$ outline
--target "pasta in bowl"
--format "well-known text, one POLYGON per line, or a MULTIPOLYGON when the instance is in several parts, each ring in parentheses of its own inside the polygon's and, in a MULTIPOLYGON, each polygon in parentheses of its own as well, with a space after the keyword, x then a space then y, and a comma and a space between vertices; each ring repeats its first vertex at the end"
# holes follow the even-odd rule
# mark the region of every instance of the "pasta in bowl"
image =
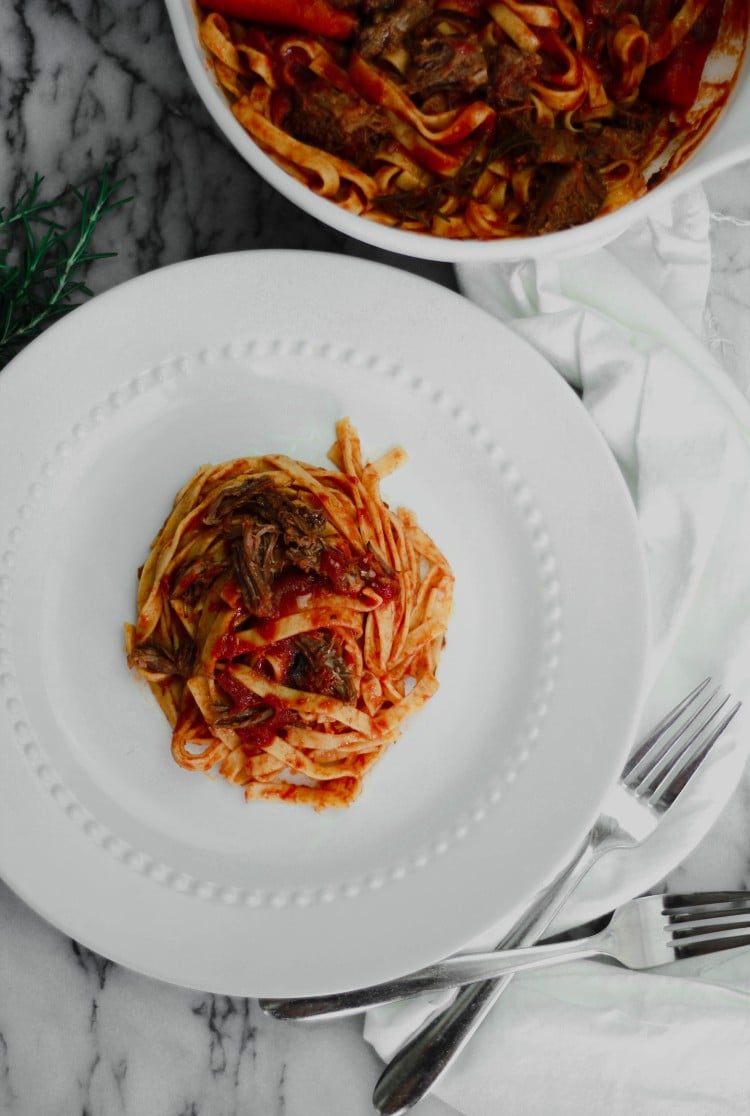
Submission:
POLYGON ((465 260, 540 254, 609 239, 659 197, 750 152, 741 115, 748 79, 742 71, 748 16, 745 0, 644 0, 626 5, 613 0, 324 0, 210 0, 192 11, 188 27, 177 18, 180 0, 169 0, 183 57, 215 118, 250 163, 291 199, 336 228, 381 247, 424 257, 465 260))

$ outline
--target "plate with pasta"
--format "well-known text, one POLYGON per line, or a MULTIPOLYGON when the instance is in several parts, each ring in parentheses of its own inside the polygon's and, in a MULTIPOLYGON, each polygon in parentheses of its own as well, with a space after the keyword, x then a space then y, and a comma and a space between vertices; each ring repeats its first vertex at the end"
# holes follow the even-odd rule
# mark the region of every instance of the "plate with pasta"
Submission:
POLYGON ((0 686, 0 874, 34 909, 90 948, 138 971, 182 985, 235 995, 312 995, 385 979, 436 959, 508 919, 563 862, 586 831, 632 740, 640 705, 648 623, 643 568, 631 499, 612 456, 575 396, 552 366, 508 330, 453 292, 384 264, 308 252, 262 251, 208 257, 156 271, 99 296, 58 323, 11 363, 0 380, 0 534, 0 686))
POLYGON ((347 417, 336 424, 336 440, 328 454, 333 467, 321 468, 276 453, 201 468, 182 488, 139 573, 136 623, 124 626, 128 665, 147 681, 171 728, 171 756, 185 770, 213 773, 242 788, 245 800, 296 803, 322 810, 347 807, 359 797, 368 771, 400 736, 403 724, 439 689, 436 673, 451 612, 454 579, 449 562, 409 509, 390 510, 380 491, 380 480, 404 462, 404 449, 396 446, 374 463, 364 461, 358 434, 347 417))

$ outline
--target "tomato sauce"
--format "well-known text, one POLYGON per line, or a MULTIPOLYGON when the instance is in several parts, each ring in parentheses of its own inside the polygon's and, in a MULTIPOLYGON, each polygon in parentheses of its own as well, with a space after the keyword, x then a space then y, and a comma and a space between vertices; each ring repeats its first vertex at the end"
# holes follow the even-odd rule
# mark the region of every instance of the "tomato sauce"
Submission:
POLYGON ((272 743, 273 739, 281 734, 286 727, 299 722, 299 718, 293 710, 286 708, 274 708, 274 712, 269 718, 257 724, 235 726, 235 731, 245 749, 252 749, 255 754, 261 753, 266 747, 272 743))
POLYGON ((696 100, 704 67, 710 53, 716 43, 723 9, 723 0, 709 0, 708 4, 686 37, 676 45, 667 58, 651 67, 644 79, 642 86, 644 93, 652 99, 683 111, 690 109, 696 100))

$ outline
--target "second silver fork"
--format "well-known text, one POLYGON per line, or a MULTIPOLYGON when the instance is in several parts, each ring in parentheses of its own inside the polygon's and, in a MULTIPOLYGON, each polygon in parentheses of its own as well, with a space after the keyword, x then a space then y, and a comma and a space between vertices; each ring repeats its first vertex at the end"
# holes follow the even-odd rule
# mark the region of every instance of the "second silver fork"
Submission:
MULTIPOLYGON (((524 917, 500 943, 498 949, 529 945, 539 940, 566 901, 600 857, 617 848, 632 847, 649 836, 703 762, 740 707, 728 694, 722 700, 718 686, 708 697, 703 696, 711 681, 708 677, 669 712, 636 750, 604 803, 604 811, 589 834, 577 858, 547 887, 524 917)), ((382 1116, 397 1116, 417 1104, 430 1090, 467 1043, 514 976, 511 974, 464 988, 449 1007, 435 1017, 397 1052, 378 1079, 372 1101, 382 1116)))
MULTIPOLYGON (((399 993, 415 995, 468 984, 509 973, 518 973, 593 957, 613 959, 629 969, 647 969, 665 965, 675 960, 750 944, 750 893, 746 891, 723 891, 674 896, 658 894, 632 899, 617 908, 605 926, 595 933, 524 947, 486 952, 459 953, 420 969, 397 984, 399 993)), ((372 997, 368 1006, 391 1002, 388 984, 371 987, 372 997)))
MULTIPOLYGON (((718 688, 705 697, 711 679, 706 679, 661 720, 627 763, 617 783, 605 800, 604 809, 577 856, 541 895, 498 947, 504 949, 533 944, 540 938, 567 899, 598 860, 611 850, 635 846, 649 835, 703 761, 741 705, 731 702, 728 695, 721 700, 718 688)), ((399 1051, 380 1077, 372 1099, 381 1113, 394 1116, 414 1106, 432 1087, 484 1019, 513 976, 509 975, 465 988, 450 1007, 435 1017, 399 1051)), ((369 995, 375 1003, 384 986, 305 1000, 261 1000, 262 1009, 279 1018, 303 1020, 344 1015, 366 1008, 369 995)), ((397 997, 402 983, 394 980, 392 992, 397 997)))

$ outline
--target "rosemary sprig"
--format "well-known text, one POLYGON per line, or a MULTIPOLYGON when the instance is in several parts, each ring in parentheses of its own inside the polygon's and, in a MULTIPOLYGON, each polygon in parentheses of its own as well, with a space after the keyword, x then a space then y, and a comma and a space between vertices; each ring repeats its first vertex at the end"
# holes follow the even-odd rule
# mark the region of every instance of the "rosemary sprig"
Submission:
POLYGON ((36 336, 49 324, 92 294, 83 277, 86 267, 94 261, 114 256, 114 252, 90 252, 89 247, 95 231, 104 217, 130 200, 130 197, 115 198, 123 182, 110 183, 106 167, 98 181, 83 189, 69 184, 60 195, 49 199, 42 196, 43 177, 36 173, 32 184, 8 209, 0 208, 0 367, 4 366, 26 343, 36 336))

